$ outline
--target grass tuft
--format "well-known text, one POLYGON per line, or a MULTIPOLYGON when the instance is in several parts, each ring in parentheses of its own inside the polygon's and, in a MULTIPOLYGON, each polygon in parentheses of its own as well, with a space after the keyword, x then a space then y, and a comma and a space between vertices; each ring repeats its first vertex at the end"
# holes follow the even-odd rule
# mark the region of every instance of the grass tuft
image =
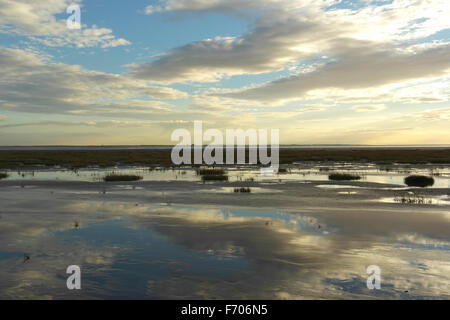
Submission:
POLYGON ((207 169, 200 169, 196 172, 200 175, 203 176, 215 176, 226 175, 227 172, 223 169, 209 168, 207 169))
POLYGON ((205 169, 198 169, 197 174, 202 176, 202 180, 205 181, 228 181, 228 177, 227 173, 224 169, 209 168, 205 169))
POLYGON ((116 182, 135 181, 142 180, 143 178, 142 176, 132 175, 128 175, 111 173, 111 174, 106 175, 103 179, 105 182, 116 182))
POLYGON ((333 173, 329 175, 329 180, 342 181, 360 180, 361 178, 362 177, 356 174, 340 173, 333 173))
POLYGON ((396 202, 404 204, 433 204, 432 199, 426 199, 425 197, 421 196, 400 196, 402 197, 397 197, 393 200, 396 202))
MULTIPOLYGON (((90 166, 111 167, 118 165, 133 165, 172 166, 171 153, 170 147, 166 150, 117 150, 79 151, 66 151, 62 152, 57 150, 41 151, 0 151, 0 168, 14 168, 40 165, 51 166, 58 165, 67 168, 85 168, 90 166)), ((349 150, 318 150, 286 149, 280 148, 280 164, 288 164, 296 162, 314 161, 358 162, 362 159, 379 164, 406 163, 450 163, 450 148, 432 150, 428 149, 395 150, 389 149, 381 149, 371 150, 367 149, 349 150)))
POLYGON ((8 174, 6 173, 0 172, 0 179, 4 179, 8 177, 8 174))
POLYGON ((251 189, 247 187, 248 188, 242 187, 240 188, 234 188, 234 193, 251 193, 251 189))
POLYGON ((206 176, 202 176, 202 180, 205 181, 228 181, 228 176, 226 175, 204 175, 206 176))
POLYGON ((404 181, 406 185, 411 186, 420 187, 424 187, 433 186, 434 184, 434 178, 425 176, 416 175, 413 175, 406 177, 404 181))

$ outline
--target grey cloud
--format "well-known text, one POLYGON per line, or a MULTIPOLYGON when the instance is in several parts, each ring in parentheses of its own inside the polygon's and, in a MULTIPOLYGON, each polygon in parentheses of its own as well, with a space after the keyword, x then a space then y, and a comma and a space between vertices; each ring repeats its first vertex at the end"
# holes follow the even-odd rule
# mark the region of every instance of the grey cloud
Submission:
POLYGON ((56 113, 65 113, 85 109, 95 112, 97 108, 104 108, 109 105, 113 109, 120 109, 131 110, 134 103, 137 109, 154 110, 161 110, 160 102, 146 101, 142 100, 132 101, 136 97, 145 96, 152 99, 173 99, 186 98, 188 94, 171 88, 150 86, 146 82, 119 75, 86 70, 78 66, 46 62, 44 58, 28 51, 0 48, 0 68, 5 72, 0 81, 0 108, 13 111, 56 113), (128 101, 129 105, 109 102, 114 101, 128 101))
POLYGON ((444 1, 440 0, 430 5, 428 1, 420 0, 410 5, 403 1, 395 1, 374 6, 369 2, 363 8, 327 10, 330 6, 339 2, 332 0, 315 1, 307 0, 234 0, 230 1, 220 0, 215 1, 193 0, 166 0, 160 4, 147 7, 147 13, 172 11, 177 12, 192 12, 232 10, 251 14, 257 18, 246 34, 238 38, 217 38, 194 42, 171 50, 155 61, 130 66, 133 77, 166 83, 193 81, 212 82, 225 76, 266 73, 283 69, 306 58, 321 54, 336 56, 347 60, 349 68, 358 68, 358 59, 354 67, 351 58, 360 56, 361 47, 354 47, 343 55, 339 51, 342 45, 351 46, 351 41, 365 39, 370 49, 388 45, 387 52, 392 55, 401 45, 401 41, 424 37, 449 27, 446 22, 436 18, 440 16, 447 5, 444 1), (338 41, 349 41, 342 44, 338 41))
MULTIPOLYGON (((430 78, 443 76, 447 74, 450 67, 450 44, 414 54, 397 54, 386 50, 365 52, 364 47, 350 55, 348 48, 342 48, 337 51, 344 53, 338 61, 329 63, 315 71, 305 74, 295 75, 271 82, 262 86, 233 92, 213 95, 231 98, 248 100, 272 102, 287 100, 299 99, 312 90, 333 88, 344 89, 357 89, 374 87, 423 78, 430 78)), ((341 39, 344 44, 345 39, 341 39)))
POLYGON ((314 22, 298 21, 286 19, 271 25, 259 25, 241 38, 221 38, 209 39, 192 43, 172 50, 157 60, 148 63, 131 65, 131 75, 136 78, 166 83, 192 81, 214 81, 226 75, 246 74, 257 74, 270 72, 282 69, 286 66, 310 55, 310 51, 293 48, 296 46, 300 46, 302 42, 315 42, 314 34, 321 31, 324 37, 327 32, 314 22))
POLYGON ((152 14, 156 12, 164 12, 168 11, 181 12, 191 12, 214 11, 239 11, 243 8, 253 7, 262 8, 268 8, 286 7, 290 8, 309 7, 317 7, 330 6, 339 2, 339 0, 260 0, 184 0, 166 0, 158 2, 161 4, 149 5, 145 8, 145 14, 152 14))
POLYGON ((333 19, 332 24, 324 21, 328 19, 320 9, 324 6, 334 3, 334 1, 308 1, 301 3, 297 1, 250 1, 216 1, 212 2, 196 1, 170 1, 165 4, 164 11, 182 11, 189 10, 193 11, 230 9, 235 8, 240 11, 245 11, 249 6, 260 9, 261 14, 256 14, 254 10, 250 10, 257 19, 249 26, 249 31, 240 37, 223 37, 193 42, 173 49, 163 55, 159 59, 146 63, 130 65, 130 70, 132 77, 165 83, 194 81, 207 82, 215 81, 225 76, 244 74, 258 74, 271 72, 284 69, 288 65, 296 63, 302 59, 310 57, 328 48, 327 42, 342 33, 349 33, 354 26, 338 19, 333 19))

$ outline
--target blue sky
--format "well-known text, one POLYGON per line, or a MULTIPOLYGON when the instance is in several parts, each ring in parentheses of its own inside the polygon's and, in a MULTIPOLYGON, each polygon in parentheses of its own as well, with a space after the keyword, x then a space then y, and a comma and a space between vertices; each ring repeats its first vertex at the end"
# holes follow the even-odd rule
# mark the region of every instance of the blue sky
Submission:
POLYGON ((193 120, 202 120, 209 128, 280 129, 281 143, 440 144, 450 141, 449 73, 450 69, 450 6, 446 0, 427 1, 397 0, 382 1, 298 0, 141 0, 137 1, 69 0, 27 1, 0 0, 0 66, 3 71, 0 83, 0 145, 169 144, 171 132, 180 127, 192 129, 193 120), (68 30, 66 7, 73 3, 81 7, 81 30, 68 30))

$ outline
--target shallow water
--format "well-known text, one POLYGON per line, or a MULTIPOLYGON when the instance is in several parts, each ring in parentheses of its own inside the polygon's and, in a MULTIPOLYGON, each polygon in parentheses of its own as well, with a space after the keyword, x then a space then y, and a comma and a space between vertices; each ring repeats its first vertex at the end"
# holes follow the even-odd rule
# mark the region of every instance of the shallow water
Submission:
MULTIPOLYGON (((273 181, 329 181, 328 176, 330 172, 347 172, 359 174, 362 178, 359 182, 367 182, 398 185, 404 185, 404 178, 412 174, 433 175, 435 182, 433 186, 428 188, 450 188, 450 167, 435 168, 431 166, 425 167, 413 167, 407 168, 399 167, 388 171, 384 171, 372 164, 347 164, 343 163, 325 167, 318 165, 309 166, 303 169, 301 165, 290 169, 288 173, 284 173, 269 175, 260 174, 259 168, 228 168, 227 172, 230 182, 243 182, 254 181, 258 182, 273 181)), ((113 172, 121 174, 135 174, 143 177, 143 181, 201 181, 201 176, 197 175, 196 171, 190 168, 178 169, 172 169, 156 168, 150 169, 146 167, 126 167, 124 168, 112 168, 102 169, 98 168, 82 169, 75 171, 60 169, 53 169, 14 171, 8 171, 9 177, 5 180, 20 180, 24 181, 29 180, 52 181, 56 180, 63 181, 83 181, 92 182, 101 181, 106 174, 113 172)))
MULTIPOLYGON (((193 170, 149 170, 145 168, 114 169, 124 173, 143 172, 144 182, 108 184, 99 181, 109 170, 93 169, 74 172, 51 170, 23 176, 18 174, 0 182, 0 299, 73 299, 84 298, 107 299, 288 299, 321 298, 330 299, 353 298, 422 299, 427 298, 450 299, 450 211, 449 190, 427 189, 434 204, 413 205, 397 203, 394 199, 404 194, 415 196, 417 189, 392 186, 366 184, 370 176, 401 177, 409 173, 379 171, 375 166, 345 167, 360 172, 365 168, 366 179, 356 184, 327 181, 328 174, 316 166, 292 169, 291 173, 269 176, 258 175, 258 170, 238 169, 228 170, 231 182, 253 180, 252 194, 234 194, 234 188, 224 183, 203 183, 193 170), (82 271, 82 290, 70 291, 66 286, 68 265, 79 265, 82 271), (366 268, 371 265, 380 266, 382 274, 382 290, 368 290, 366 268), (85 181, 89 183, 75 185, 72 181, 85 181)), ((438 185, 447 179, 446 168, 441 168, 438 185)), ((412 172, 429 172, 427 168, 412 168, 412 172)), ((332 170, 343 170, 341 164, 332 170)))
MULTIPOLYGON (((55 299, 78 298, 171 298, 245 299, 324 298, 449 298, 450 270, 450 217, 448 212, 428 212, 425 220, 422 213, 382 212, 375 214, 362 214, 358 212, 337 212, 331 215, 320 212, 285 212, 257 209, 223 209, 198 205, 188 207, 114 201, 106 201, 99 199, 75 200, 69 194, 61 193, 56 201, 47 201, 49 191, 34 188, 25 190, 26 198, 16 198, 2 209, 0 224, 0 298, 40 298, 55 299), (82 272, 82 291, 67 291, 65 270, 70 265, 80 265, 82 272), (382 291, 369 291, 366 286, 366 267, 377 264, 382 270, 382 291), (31 258, 24 263, 24 254, 31 258)), ((2 200, 7 195, 0 193, 2 200)))

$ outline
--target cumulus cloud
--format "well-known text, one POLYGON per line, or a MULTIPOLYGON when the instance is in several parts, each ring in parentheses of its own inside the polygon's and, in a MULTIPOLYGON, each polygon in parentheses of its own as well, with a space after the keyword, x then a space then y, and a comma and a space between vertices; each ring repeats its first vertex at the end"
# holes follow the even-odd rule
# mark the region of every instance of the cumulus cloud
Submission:
MULTIPOLYGON (((259 17, 249 32, 240 37, 219 37, 195 42, 173 49, 154 61, 147 63, 131 65, 131 72, 134 77, 165 83, 193 81, 209 82, 218 80, 223 77, 244 74, 258 74, 281 70, 288 65, 293 64, 304 58, 308 57, 322 49, 324 40, 336 36, 336 31, 327 28, 318 21, 317 17, 312 17, 311 14, 317 6, 311 3, 310 7, 306 8, 301 17, 291 12, 271 12, 270 18, 266 16, 259 17)), ((259 1, 249 1, 249 3, 262 3, 259 1)), ((201 4, 210 7, 205 2, 201 4)), ((221 2, 220 7, 226 3, 221 2)))
POLYGON ((130 113, 134 111, 138 113, 167 110, 170 105, 157 101, 153 101, 149 99, 173 99, 186 98, 187 94, 181 91, 166 87, 149 86, 146 82, 119 75, 86 70, 79 66, 48 62, 45 58, 33 52, 18 49, 0 48, 0 68, 3 72, 0 82, 0 108, 4 110, 38 113, 89 113, 102 111, 108 113, 119 110, 130 113))
POLYGON ((395 0, 391 2, 375 3, 367 0, 362 8, 354 9, 332 7, 340 1, 282 0, 248 0, 234 1, 217 0, 213 1, 193 0, 167 0, 160 4, 147 7, 147 13, 172 11, 179 12, 225 11, 223 10, 244 11, 250 8, 260 9, 255 21, 250 27, 249 31, 241 37, 214 38, 195 42, 173 49, 158 59, 150 62, 131 66, 131 73, 136 77, 165 83, 193 81, 209 82, 218 80, 225 76, 266 73, 284 69, 306 58, 313 58, 317 55, 324 54, 344 59, 351 68, 350 60, 362 50, 365 55, 366 46, 372 48, 385 47, 391 55, 402 47, 402 42, 425 37, 450 27, 449 20, 444 18, 450 11, 446 0, 429 1, 423 0, 413 1, 395 0), (351 43, 368 43, 363 47, 352 45, 343 57, 341 50, 347 40, 351 43))
MULTIPOLYGON (((215 94, 221 96, 247 100, 275 102, 293 100, 302 98, 309 92, 316 90, 332 88, 345 89, 356 89, 376 87, 418 79, 442 77, 448 75, 450 68, 450 45, 443 46, 413 54, 401 54, 385 50, 373 50, 362 43, 352 42, 360 49, 353 53, 349 47, 340 49, 341 53, 338 61, 329 63, 318 69, 309 73, 286 77, 255 88, 246 89, 228 93, 215 94)), ((347 41, 346 46, 351 42, 347 41)))
POLYGON ((151 14, 159 12, 175 11, 180 12, 220 11, 225 10, 237 11, 251 7, 262 8, 273 8, 279 6, 290 9, 299 8, 305 8, 329 6, 333 4, 339 3, 339 0, 288 0, 290 1, 282 0, 162 0, 158 5, 148 5, 145 9, 146 14, 151 14))
MULTIPOLYGON (((111 29, 105 28, 99 28, 94 25, 90 27, 83 26, 80 30, 71 30, 66 27, 66 18, 62 19, 57 19, 55 15, 65 13, 69 5, 74 4, 81 5, 81 0, 50 0, 44 1, 22 0, 0 0, 0 32, 23 35, 34 41, 41 43, 48 46, 71 46, 80 48, 100 46, 103 48, 121 46, 131 44, 128 40, 121 38, 116 38, 113 34, 111 29)), ((81 24, 84 18, 81 15, 81 24)))
MULTIPOLYGON (((192 43, 185 46, 173 49, 157 60, 147 63, 131 65, 131 76, 141 79, 146 79, 156 82, 166 83, 196 81, 203 82, 214 82, 226 76, 245 74, 257 74, 270 72, 282 69, 286 66, 308 56, 307 52, 292 49, 295 44, 288 38, 271 37, 267 34, 276 34, 281 35, 294 26, 280 23, 272 28, 259 28, 241 38, 232 37, 208 39, 192 43)), ((295 27, 299 29, 305 28, 312 29, 312 25, 299 25, 295 27)))

